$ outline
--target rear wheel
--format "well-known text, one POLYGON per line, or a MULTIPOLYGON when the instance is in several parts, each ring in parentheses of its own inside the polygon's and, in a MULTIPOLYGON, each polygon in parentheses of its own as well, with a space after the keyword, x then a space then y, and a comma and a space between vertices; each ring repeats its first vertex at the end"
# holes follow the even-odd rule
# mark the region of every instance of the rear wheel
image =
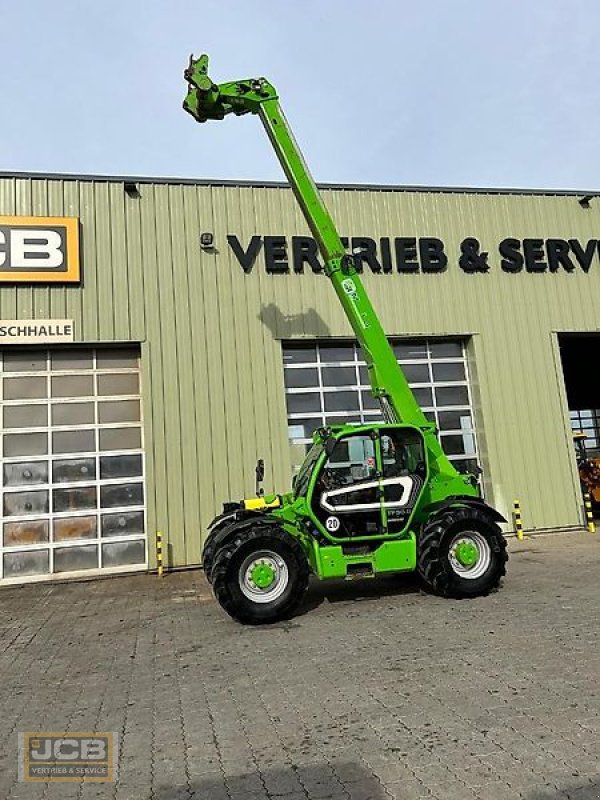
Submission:
POLYGON ((505 572, 507 557, 505 539, 498 525, 482 510, 470 508, 452 508, 436 516, 426 523, 419 538, 418 547, 418 572, 430 588, 436 593, 444 596, 458 598, 484 595, 497 588, 505 572))
POLYGON ((207 538, 202 553, 202 564, 207 580, 212 584, 212 571, 214 560, 218 547, 219 539, 225 527, 232 523, 226 521, 226 522, 213 529, 207 538))
POLYGON ((214 593, 219 603, 230 616, 241 622, 249 624, 263 624, 277 621, 288 616, 297 608, 303 597, 308 584, 309 569, 306 557, 299 543, 279 527, 262 523, 255 525, 226 541, 222 548, 215 553, 211 574, 214 593))

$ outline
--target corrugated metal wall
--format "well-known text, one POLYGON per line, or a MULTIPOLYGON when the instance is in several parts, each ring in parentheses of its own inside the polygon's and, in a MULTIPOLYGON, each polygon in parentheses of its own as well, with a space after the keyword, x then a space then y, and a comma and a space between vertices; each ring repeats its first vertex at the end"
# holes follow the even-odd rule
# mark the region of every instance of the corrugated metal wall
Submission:
MULTIPOLYGON (((163 529, 169 543, 171 564, 199 563, 201 533, 223 500, 253 493, 255 458, 264 456, 267 466, 266 487, 286 488, 290 476, 280 338, 350 335, 350 329, 325 278, 311 274, 267 275, 260 255, 252 272, 245 275, 226 242, 226 234, 235 234, 245 247, 251 236, 309 234, 288 188, 139 183, 140 198, 128 197, 120 181, 19 179, 1 178, 0 214, 71 215, 81 218, 83 287, 1 286, 0 318, 73 318, 78 342, 142 341, 150 532, 163 529), (216 250, 203 252, 199 246, 200 231, 214 231, 216 250)), ((526 528, 565 527, 581 523, 575 467, 555 332, 599 330, 600 267, 597 258, 589 273, 508 274, 501 271, 497 245, 503 238, 579 238, 583 243, 600 233, 600 202, 584 210, 573 196, 327 190, 324 194, 342 233, 355 236, 434 236, 443 240, 450 261, 446 273, 365 275, 365 282, 389 334, 472 335, 469 353, 475 384, 480 428, 483 424, 488 491, 500 510, 509 514, 512 498, 521 498, 526 528), (490 272, 467 275, 457 265, 460 243, 466 236, 476 236, 490 253, 490 272)))

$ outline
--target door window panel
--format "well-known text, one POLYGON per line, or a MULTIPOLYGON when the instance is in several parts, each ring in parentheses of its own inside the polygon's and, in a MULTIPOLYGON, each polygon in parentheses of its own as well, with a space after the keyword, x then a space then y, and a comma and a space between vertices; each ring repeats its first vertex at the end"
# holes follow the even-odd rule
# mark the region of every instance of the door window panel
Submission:
POLYGON ((318 384, 318 372, 316 368, 308 368, 304 369, 290 369, 286 370, 286 385, 291 388, 299 388, 312 387, 318 384))
POLYGON ((352 386, 356 385, 356 368, 352 366, 342 366, 338 367, 323 367, 321 371, 322 379, 322 383, 324 387, 352 386))
POLYGON ((95 486, 81 488, 55 489, 53 492, 53 509, 58 512, 73 511, 96 508, 96 503, 97 491, 95 486))
POLYGON ((324 411, 350 411, 354 412, 358 410, 359 404, 358 394, 354 392, 344 391, 337 391, 324 393, 324 411))
POLYGON ((53 397, 73 397, 92 396, 94 393, 94 382, 93 375, 88 375, 83 374, 79 375, 67 375, 53 376, 51 379, 51 391, 53 397))
POLYGON ((100 492, 101 504, 103 508, 111 508, 125 506, 139 505, 143 503, 143 488, 141 483, 135 484, 126 483, 126 484, 105 485, 101 487, 100 492))
POLYGON ((466 386, 446 386, 444 387, 438 387, 436 390, 437 406, 463 406, 469 404, 468 390, 466 386))
POLYGON ((84 430, 58 431, 52 434, 52 443, 54 453, 67 453, 86 452, 95 450, 95 431, 92 429, 82 429, 84 430))
POLYGON ((132 541, 107 543, 102 545, 102 558, 104 567, 114 567, 140 563, 144 561, 144 541, 132 541))
POLYGON ((97 520, 95 516, 85 517, 78 517, 55 518, 53 522, 53 540, 56 542, 62 542, 77 539, 95 539, 97 536, 97 520))
POLYGON ((13 428, 26 428, 43 427, 47 425, 47 408, 45 404, 39 404, 35 405, 23 405, 5 406, 3 416, 4 427, 8 429, 13 428))
POLYGON ((8 579, 11 578, 21 578, 29 576, 47 574, 49 571, 49 550, 33 550, 31 551, 10 552, 3 555, 3 577, 8 579))
POLYGON ((128 536, 136 534, 140 534, 144 532, 144 515, 140 510, 135 512, 126 512, 114 514, 104 514, 102 517, 102 537, 124 536, 128 536))
POLYGON ((0 350, 0 451, 3 461, 1 474, 3 487, 2 508, 4 519, 0 539, 0 578, 24 577, 135 564, 144 565, 146 560, 143 457, 141 427, 142 418, 138 346, 115 348, 58 348, 44 351, 0 350))
POLYGON ((53 371, 91 370, 93 367, 93 350, 74 348, 72 349, 63 349, 54 351, 50 353, 50 364, 52 372, 53 371))
POLYGON ((53 481, 57 483, 89 481, 94 480, 96 476, 96 462, 95 458, 74 458, 76 459, 58 460, 53 461, 53 481))
POLYGON ((127 373, 123 374, 98 374, 98 391, 100 395, 135 395, 139 393, 139 388, 138 375, 134 373, 127 373))
POLYGON ((130 427, 128 428, 104 428, 99 430, 99 442, 100 450, 132 450, 141 448, 141 428, 130 427))
POLYGON ((141 454, 136 454, 132 455, 121 455, 100 457, 100 477, 103 479, 110 479, 141 476, 143 469, 142 458, 141 454))
POLYGON ((137 370, 139 366, 139 350, 136 348, 120 348, 118 349, 109 349, 97 351, 97 368, 102 370, 109 369, 120 369, 137 370))
POLYGON ((8 400, 45 398, 47 395, 47 381, 45 377, 8 377, 3 379, 3 399, 8 400))
POLYGON ((31 521, 23 522, 5 523, 3 529, 3 543, 5 547, 11 547, 43 543, 49 541, 49 525, 48 520, 33 520, 31 521))
POLYGON ((54 550, 54 569, 56 573, 93 569, 98 567, 98 548, 95 543, 94 545, 89 545, 69 547, 61 547, 54 550))
POLYGON ((5 487, 16 486, 21 486, 47 483, 48 479, 48 466, 46 461, 34 461, 28 462, 5 463, 3 467, 3 479, 5 487))
POLYGON ((90 402, 86 403, 63 403, 52 405, 52 425, 63 426, 87 424, 94 424, 94 404, 90 402))
POLYGON ((26 456, 42 455, 48 453, 48 437, 46 433, 42 433, 5 434, 3 437, 3 457, 26 456))
POLYGON ((141 420, 140 409, 140 402, 137 400, 121 400, 117 401, 107 401, 98 403, 98 421, 102 423, 135 422, 141 420))
POLYGON ((47 366, 47 354, 43 351, 32 351, 26 350, 11 350, 5 351, 3 359, 3 370, 6 372, 42 372, 46 370, 47 366))
POLYGON ((406 379, 410 384, 417 383, 431 383, 429 364, 425 363, 421 364, 417 363, 408 363, 402 366, 406 379))
POLYGON ((319 394, 315 393, 298 393, 294 394, 289 394, 286 396, 288 413, 293 414, 298 414, 315 412, 319 412, 321 408, 321 402, 319 394))
POLYGON ((3 510, 4 516, 13 516, 38 515, 49 512, 49 496, 48 491, 26 491, 24 492, 4 492, 3 510))
POLYGON ((433 374, 434 380, 442 382, 465 382, 465 375, 464 364, 460 362, 433 363, 433 374))
POLYGON ((317 350, 316 346, 312 347, 305 347, 289 346, 284 353, 284 365, 297 364, 314 364, 317 360, 316 356, 317 350))
MULTIPOLYGON (((310 446, 313 431, 326 424, 365 423, 382 420, 380 405, 370 394, 367 368, 360 348, 353 342, 331 344, 324 341, 298 347, 292 342, 283 344, 283 359, 289 435, 294 472, 299 466, 299 455, 310 446)), ((463 465, 465 452, 471 452, 477 460, 477 438, 472 414, 467 363, 463 341, 459 339, 417 339, 392 342, 393 349, 412 389, 417 402, 441 433, 463 435, 469 434, 467 445, 458 453, 455 441, 450 441, 449 459, 463 465)))

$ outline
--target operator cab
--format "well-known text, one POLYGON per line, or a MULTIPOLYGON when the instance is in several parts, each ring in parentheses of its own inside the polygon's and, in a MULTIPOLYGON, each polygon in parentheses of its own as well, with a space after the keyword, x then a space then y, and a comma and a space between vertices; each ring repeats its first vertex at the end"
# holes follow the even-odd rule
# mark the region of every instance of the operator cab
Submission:
POLYGON ((331 537, 337 539, 360 537, 378 537, 397 534, 403 531, 426 479, 427 471, 424 442, 421 432, 417 428, 385 425, 371 428, 360 427, 356 431, 332 428, 324 431, 326 455, 314 485, 310 501, 313 513, 331 537))

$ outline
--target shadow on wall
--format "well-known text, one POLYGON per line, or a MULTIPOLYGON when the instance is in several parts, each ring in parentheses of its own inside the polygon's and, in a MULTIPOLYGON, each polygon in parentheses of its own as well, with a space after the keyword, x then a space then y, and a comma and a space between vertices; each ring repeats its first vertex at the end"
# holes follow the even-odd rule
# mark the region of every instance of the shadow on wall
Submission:
POLYGON ((262 307, 258 317, 263 324, 268 328, 274 338, 281 338, 306 335, 320 337, 330 336, 330 330, 325 322, 315 309, 311 308, 299 314, 285 315, 276 304, 272 303, 262 307))
POLYGON ((180 800, 184 797, 190 797, 194 800, 227 800, 231 798, 265 800, 272 797, 278 800, 312 797, 319 798, 341 798, 354 796, 352 789, 361 800, 390 800, 390 796, 376 777, 361 766, 351 763, 338 763, 333 767, 325 763, 278 770, 273 769, 249 774, 227 777, 216 775, 193 779, 187 787, 189 794, 185 794, 186 786, 157 787, 153 796, 155 800, 180 800))

